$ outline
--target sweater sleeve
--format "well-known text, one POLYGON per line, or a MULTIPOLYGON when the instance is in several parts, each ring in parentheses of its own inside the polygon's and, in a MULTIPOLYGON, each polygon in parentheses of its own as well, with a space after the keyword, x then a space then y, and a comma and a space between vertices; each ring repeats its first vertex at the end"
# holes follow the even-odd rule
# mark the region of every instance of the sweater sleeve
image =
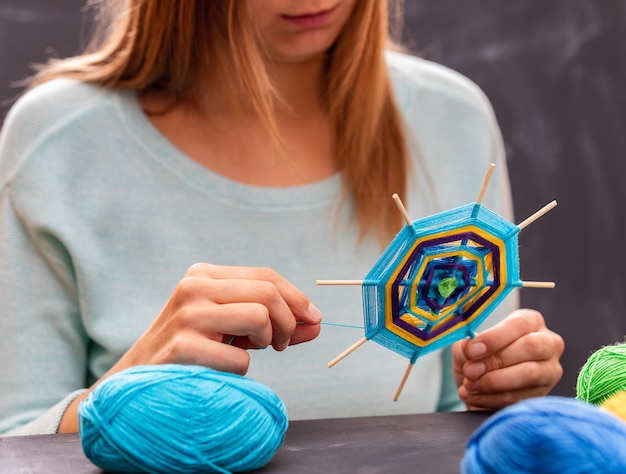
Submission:
POLYGON ((44 434, 56 434, 62 417, 65 411, 70 404, 83 393, 88 389, 80 389, 69 394, 63 399, 41 415, 24 425, 19 426, 1 434, 0 436, 22 436, 44 434))
POLYGON ((22 168, 30 156, 38 152, 37 144, 42 137, 38 130, 39 114, 31 101, 25 100, 15 106, 7 118, 0 139, 0 378, 0 434, 31 434, 56 432, 61 416, 68 405, 86 385, 87 339, 81 322, 77 293, 70 256, 55 233, 31 222, 29 208, 38 199, 23 198, 37 192, 37 188, 27 174, 22 175, 22 168))
POLYGON ((441 355, 442 361, 442 387, 438 405, 436 410, 437 412, 462 411, 466 408, 464 404, 459 397, 453 375, 452 352, 451 347, 448 347, 443 350, 441 355))

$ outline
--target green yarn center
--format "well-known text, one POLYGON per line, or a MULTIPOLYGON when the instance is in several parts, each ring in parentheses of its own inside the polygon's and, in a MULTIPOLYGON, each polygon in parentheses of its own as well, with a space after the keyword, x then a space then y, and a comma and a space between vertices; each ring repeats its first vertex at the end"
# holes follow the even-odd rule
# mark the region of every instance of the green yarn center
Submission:
POLYGON ((442 297, 446 298, 450 296, 457 287, 458 285, 456 278, 448 277, 449 278, 444 278, 439 282, 438 286, 438 290, 442 297))

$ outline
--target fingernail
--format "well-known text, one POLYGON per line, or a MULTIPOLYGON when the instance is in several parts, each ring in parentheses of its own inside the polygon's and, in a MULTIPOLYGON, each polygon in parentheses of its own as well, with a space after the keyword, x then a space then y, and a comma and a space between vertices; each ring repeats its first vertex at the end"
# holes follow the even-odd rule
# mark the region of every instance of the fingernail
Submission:
POLYGON ((317 321, 318 322, 322 320, 322 314, 318 308, 312 303, 310 303, 308 309, 308 311, 313 320, 317 321))
POLYGON ((471 363, 466 366, 463 372, 466 377, 471 380, 476 380, 482 376, 486 371, 486 365, 480 361, 475 363, 471 363))
POLYGON ((290 339, 289 339, 282 345, 276 350, 281 351, 283 351, 288 347, 290 343, 290 339))
POLYGON ((468 357, 473 358, 477 358, 483 356, 487 351, 487 347, 484 343, 480 342, 476 342, 478 343, 470 343, 469 347, 467 349, 467 353, 468 357))

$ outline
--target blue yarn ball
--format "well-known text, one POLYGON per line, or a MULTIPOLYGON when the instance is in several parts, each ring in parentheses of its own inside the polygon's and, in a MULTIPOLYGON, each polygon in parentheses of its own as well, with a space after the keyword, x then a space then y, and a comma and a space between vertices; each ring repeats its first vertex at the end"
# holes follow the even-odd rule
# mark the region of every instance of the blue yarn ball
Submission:
POLYGON ((469 439, 461 466, 461 474, 511 473, 560 474, 579 474, 588 473, 621 474, 626 473, 626 424, 617 417, 590 404, 571 398, 551 396, 525 400, 497 412, 480 426, 469 439))
POLYGON ((202 367, 171 364, 135 367, 116 374, 103 381, 79 406, 79 429, 83 451, 92 462, 104 470, 114 472, 183 473, 223 473, 249 471, 260 468, 268 462, 282 443, 288 424, 285 406, 276 394, 264 385, 247 378, 202 367))

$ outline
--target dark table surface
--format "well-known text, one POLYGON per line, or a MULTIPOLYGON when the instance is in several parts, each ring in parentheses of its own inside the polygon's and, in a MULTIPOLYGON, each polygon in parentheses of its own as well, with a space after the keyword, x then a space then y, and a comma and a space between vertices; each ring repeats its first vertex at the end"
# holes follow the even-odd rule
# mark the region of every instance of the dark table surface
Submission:
MULTIPOLYGON (((382 417, 292 421, 284 441, 274 457, 259 473, 338 474, 344 473, 359 474, 418 472, 422 474, 435 473, 458 473, 466 442, 473 431, 490 415, 486 412, 465 412, 457 413, 424 414, 382 417)), ((101 470, 95 466, 84 456, 78 435, 73 434, 16 437, 0 437, 0 474, 102 474, 101 470)))

